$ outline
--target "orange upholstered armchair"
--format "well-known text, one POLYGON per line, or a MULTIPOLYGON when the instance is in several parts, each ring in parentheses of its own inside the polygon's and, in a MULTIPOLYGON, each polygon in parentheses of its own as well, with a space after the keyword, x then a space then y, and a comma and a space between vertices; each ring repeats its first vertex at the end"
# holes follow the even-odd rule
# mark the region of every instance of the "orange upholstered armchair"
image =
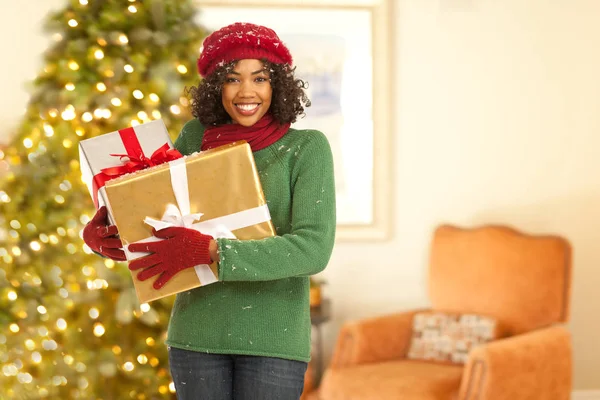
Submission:
POLYGON ((568 320, 571 279, 571 248, 566 240, 557 236, 533 236, 503 226, 489 226, 467 229, 445 225, 436 229, 431 246, 429 274, 429 292, 432 309, 452 313, 470 313, 491 316, 508 328, 509 336, 476 347, 469 352, 466 364, 457 364, 411 360, 406 357, 411 342, 413 317, 418 310, 344 324, 340 333, 331 363, 323 377, 318 394, 320 400, 389 400, 569 400, 571 391, 572 363, 571 337, 564 324, 568 320))

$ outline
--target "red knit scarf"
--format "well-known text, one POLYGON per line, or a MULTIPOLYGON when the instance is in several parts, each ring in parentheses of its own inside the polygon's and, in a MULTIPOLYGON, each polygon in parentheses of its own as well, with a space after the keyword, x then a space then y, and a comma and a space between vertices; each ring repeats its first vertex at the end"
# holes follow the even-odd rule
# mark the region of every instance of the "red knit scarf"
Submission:
POLYGON ((233 123, 206 128, 202 141, 201 150, 206 150, 240 140, 244 140, 248 142, 253 152, 260 150, 269 146, 286 134, 291 124, 279 124, 270 113, 267 113, 257 122, 253 125, 248 127, 233 123))

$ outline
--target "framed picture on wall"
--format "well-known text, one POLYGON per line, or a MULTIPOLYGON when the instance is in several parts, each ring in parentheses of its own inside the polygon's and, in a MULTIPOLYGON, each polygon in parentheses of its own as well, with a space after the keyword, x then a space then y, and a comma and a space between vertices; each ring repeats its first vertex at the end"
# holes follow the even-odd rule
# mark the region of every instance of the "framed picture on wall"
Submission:
POLYGON ((390 0, 198 0, 197 22, 211 32, 234 22, 249 22, 270 27, 275 30, 293 54, 297 77, 308 83, 307 94, 313 104, 305 110, 305 116, 292 125, 295 129, 319 129, 326 135, 331 145, 334 159, 337 207, 337 238, 342 241, 355 240, 385 239, 389 237, 391 224, 391 131, 392 121, 390 31, 390 0))

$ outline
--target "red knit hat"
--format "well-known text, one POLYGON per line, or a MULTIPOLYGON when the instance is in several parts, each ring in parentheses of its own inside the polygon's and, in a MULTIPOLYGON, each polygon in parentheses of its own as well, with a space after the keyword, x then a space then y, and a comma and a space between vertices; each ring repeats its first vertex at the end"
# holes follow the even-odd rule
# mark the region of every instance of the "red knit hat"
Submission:
POLYGON ((247 59, 264 59, 277 64, 292 64, 293 60, 288 49, 272 29, 250 23, 242 23, 238 22, 224 27, 214 32, 204 39, 202 52, 197 62, 198 71, 203 78, 209 75, 220 65, 234 60, 247 59))

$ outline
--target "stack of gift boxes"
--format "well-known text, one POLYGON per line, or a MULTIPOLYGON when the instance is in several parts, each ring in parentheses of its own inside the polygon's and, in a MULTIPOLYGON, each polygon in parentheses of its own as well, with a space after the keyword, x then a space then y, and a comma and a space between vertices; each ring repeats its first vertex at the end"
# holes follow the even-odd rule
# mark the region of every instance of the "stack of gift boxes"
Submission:
MULTIPOLYGON (((79 144, 81 173, 96 207, 107 206, 110 222, 116 225, 128 262, 148 254, 129 252, 128 247, 131 243, 161 240, 153 236, 152 230, 172 226, 184 226, 218 238, 261 239, 275 234, 250 147, 246 142, 238 142, 183 157, 174 147, 162 119, 83 140, 79 144)), ((218 281, 218 266, 215 263, 182 270, 160 289, 153 289, 153 279, 139 281, 136 276, 139 271, 132 271, 133 282, 139 301, 143 303, 202 286, 218 281)))

